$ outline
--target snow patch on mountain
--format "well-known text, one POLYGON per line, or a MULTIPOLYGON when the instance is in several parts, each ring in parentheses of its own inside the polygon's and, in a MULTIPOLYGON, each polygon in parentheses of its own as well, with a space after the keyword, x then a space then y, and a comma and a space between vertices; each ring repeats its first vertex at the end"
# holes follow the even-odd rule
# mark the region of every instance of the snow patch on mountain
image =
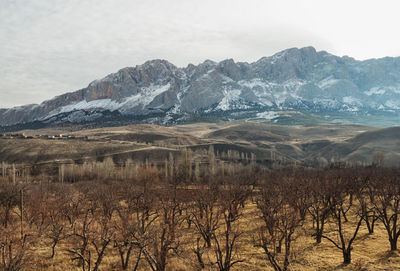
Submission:
POLYGON ((398 85, 396 86, 392 86, 384 87, 385 90, 392 92, 396 94, 400 94, 400 86, 398 85))
POLYGON ((264 89, 267 89, 271 87, 272 86, 276 85, 276 84, 268 82, 266 82, 263 80, 259 78, 253 78, 255 79, 247 80, 242 80, 238 82, 239 85, 245 87, 252 89, 256 87, 260 87, 264 89))
POLYGON ((200 80, 206 80, 210 77, 211 73, 213 73, 215 70, 215 68, 209 70, 198 79, 200 80))
POLYGON ((234 109, 246 109, 249 107, 239 102, 241 100, 240 96, 242 91, 239 89, 228 89, 226 88, 221 91, 224 96, 215 109, 224 111, 234 109))
POLYGON ((364 94, 369 95, 367 96, 376 95, 382 95, 386 93, 386 90, 382 88, 378 87, 374 87, 369 90, 364 92, 364 94))
MULTIPOLYGON (((106 111, 119 111, 122 115, 143 116, 150 121, 164 117, 167 122, 175 122, 184 120, 194 114, 210 113, 220 110, 252 110, 252 117, 258 112, 274 110, 308 110, 312 112, 337 111, 341 112, 350 111, 368 114, 376 109, 393 112, 400 110, 400 70, 392 68, 400 65, 400 58, 389 58, 364 62, 344 57, 337 57, 325 52, 317 52, 312 48, 291 48, 269 57, 265 57, 254 63, 236 63, 230 59, 219 63, 207 61, 196 66, 191 64, 184 69, 162 60, 154 60, 135 67, 125 68, 102 79, 91 82, 88 87, 69 93, 61 95, 37 105, 30 105, 8 109, 0 109, 0 125, 10 125, 45 120, 50 117, 57 121, 69 115, 72 120, 86 119, 98 112, 106 111), (375 66, 382 71, 376 78, 375 66), (92 100, 88 97, 100 97, 108 99, 92 100)), ((226 116, 243 112, 226 112, 226 116)), ((113 118, 119 114, 112 114, 113 118)), ((105 116, 109 113, 103 112, 105 116)))
POLYGON ((386 102, 385 105, 387 107, 391 109, 400 110, 400 101, 394 101, 390 100, 386 102))
POLYGON ((350 96, 346 96, 344 97, 343 98, 343 102, 347 104, 356 105, 362 105, 361 101, 358 99, 350 96))
POLYGON ((325 89, 334 85, 338 83, 339 81, 339 80, 335 78, 331 75, 332 76, 329 76, 325 78, 319 82, 317 84, 318 87, 322 89, 325 89))
POLYGON ((296 79, 290 79, 288 80, 284 82, 283 81, 283 85, 286 89, 293 90, 298 90, 300 86, 305 85, 303 84, 307 83, 302 80, 296 79))
POLYGON ((325 98, 315 98, 312 100, 314 104, 322 105, 323 107, 328 108, 338 108, 340 105, 341 104, 337 101, 333 99, 325 98))
POLYGON ((234 80, 227 76, 221 74, 220 76, 221 76, 223 82, 225 83, 229 83, 236 82, 234 80))
POLYGON ((270 59, 270 63, 273 64, 277 63, 277 62, 287 54, 286 50, 284 51, 282 51, 275 54, 268 59, 270 59))
POLYGON ((291 100, 292 101, 300 101, 303 99, 297 93, 300 87, 303 83, 304 82, 294 81, 290 80, 292 81, 288 81, 283 84, 283 88, 279 91, 274 91, 273 94, 274 101, 276 105, 281 106, 286 102, 291 100))
POLYGON ((154 99, 156 97, 166 91, 170 88, 170 83, 169 83, 165 85, 154 85, 152 84, 148 87, 146 87, 142 88, 138 94, 128 97, 121 102, 121 107, 124 107, 124 109, 129 108, 133 108, 140 105, 144 108, 151 103, 154 99))
POLYGON ((62 113, 70 112, 80 110, 84 110, 99 109, 113 111, 119 110, 123 112, 140 105, 144 108, 153 101, 155 97, 166 91, 171 87, 169 83, 165 85, 151 85, 148 87, 143 87, 138 94, 130 96, 120 101, 109 99, 101 99, 89 101, 83 100, 79 102, 70 104, 62 107, 58 109, 52 111, 43 119, 62 113))
POLYGON ((282 106, 287 100, 301 99, 297 93, 301 86, 305 84, 305 82, 301 80, 295 79, 291 79, 286 81, 281 84, 278 84, 274 82, 269 82, 258 78, 256 78, 249 80, 243 80, 238 82, 239 86, 250 88, 258 99, 259 103, 260 103, 266 106, 273 106, 274 103, 279 106, 282 106))
POLYGON ((262 119, 271 120, 280 116, 277 113, 273 111, 267 111, 265 112, 258 113, 257 112, 256 117, 262 119))
POLYGON ((117 102, 110 99, 100 99, 87 102, 89 101, 83 100, 79 102, 67 105, 55 110, 51 111, 45 119, 61 113, 72 112, 72 111, 81 110, 87 110, 99 108, 106 110, 114 111, 118 109, 121 105, 117 102))
POLYGON ((259 103, 266 106, 271 106, 273 105, 272 101, 273 99, 271 91, 277 84, 269 82, 263 81, 264 80, 257 78, 253 78, 255 79, 247 80, 242 80, 237 83, 242 87, 245 87, 251 89, 254 94, 257 98, 259 103))

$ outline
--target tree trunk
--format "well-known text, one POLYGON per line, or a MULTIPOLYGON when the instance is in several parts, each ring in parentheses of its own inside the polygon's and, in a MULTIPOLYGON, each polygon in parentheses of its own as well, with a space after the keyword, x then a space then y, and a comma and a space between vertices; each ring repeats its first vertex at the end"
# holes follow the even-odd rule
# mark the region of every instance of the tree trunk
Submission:
POLYGON ((322 241, 322 237, 324 229, 325 222, 325 218, 321 215, 320 217, 319 215, 314 219, 316 223, 315 239, 317 244, 320 244, 322 241))
POLYGON ((316 237, 316 243, 319 244, 320 244, 322 240, 322 236, 321 232, 317 232, 316 237))
POLYGON ((397 250, 397 237, 395 238, 391 238, 389 239, 391 248, 391 251, 397 250))
POLYGON ((211 238, 210 234, 206 234, 204 239, 205 239, 206 244, 207 248, 211 248, 211 244, 212 246, 211 242, 211 238))
POLYGON ((343 208, 343 206, 340 210, 342 214, 345 221, 346 222, 348 222, 348 217, 347 219, 346 213, 343 208))
POLYGON ((284 236, 282 236, 282 237, 279 241, 277 248, 276 246, 276 251, 277 253, 281 253, 282 251, 282 243, 284 239, 284 236))
POLYGON ((369 220, 368 216, 365 220, 367 226, 368 232, 369 234, 373 234, 374 232, 374 221, 372 217, 372 221, 369 221, 369 220))
POLYGON ((351 251, 349 250, 343 250, 343 264, 346 265, 350 264, 351 262, 351 251))
POLYGON ((55 249, 57 244, 58 243, 54 242, 51 247, 51 254, 50 258, 53 259, 55 255, 55 249))

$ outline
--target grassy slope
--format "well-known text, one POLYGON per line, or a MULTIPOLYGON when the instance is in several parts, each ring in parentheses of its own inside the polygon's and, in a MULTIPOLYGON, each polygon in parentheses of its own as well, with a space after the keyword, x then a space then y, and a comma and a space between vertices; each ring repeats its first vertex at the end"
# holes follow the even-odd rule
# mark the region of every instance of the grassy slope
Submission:
MULTIPOLYGON (((10 162, 50 162, 54 160, 75 160, 83 157, 94 160, 100 160, 107 156, 117 157, 121 154, 123 158, 128 157, 127 153, 132 153, 131 158, 164 159, 164 155, 160 156, 154 156, 157 150, 161 152, 172 151, 180 151, 184 146, 191 147, 195 149, 199 147, 206 148, 208 144, 220 144, 221 150, 234 149, 249 153, 256 153, 258 159, 264 160, 271 158, 271 151, 288 160, 304 161, 311 163, 320 156, 329 161, 333 159, 340 159, 348 161, 356 160, 370 164, 374 152, 381 151, 387 156, 385 162, 389 165, 397 165, 400 161, 400 128, 396 127, 382 129, 356 125, 325 125, 303 126, 284 126, 253 122, 223 122, 218 124, 200 123, 166 127, 154 125, 135 125, 120 127, 115 127, 78 131, 66 133, 81 136, 88 136, 92 141, 75 140, 63 141, 58 140, 54 141, 37 139, 29 140, 10 140, 0 139, 0 160, 10 162)), ((25 131, 26 134, 55 134, 63 131, 44 129, 46 130, 25 131)))

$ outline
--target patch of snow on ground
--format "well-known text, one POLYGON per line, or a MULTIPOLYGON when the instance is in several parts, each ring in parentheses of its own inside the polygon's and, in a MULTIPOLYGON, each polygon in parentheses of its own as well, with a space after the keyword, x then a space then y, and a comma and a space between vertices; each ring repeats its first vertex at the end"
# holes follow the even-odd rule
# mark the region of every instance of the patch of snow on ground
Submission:
MULTIPOLYGON (((237 89, 231 89, 233 90, 225 89, 222 91, 224 96, 221 101, 216 108, 224 111, 227 110, 234 108, 239 108, 233 104, 235 103, 233 102, 238 102, 240 98, 241 90, 237 89)), ((244 108, 246 106, 244 106, 240 108, 244 108)))
POLYGON ((242 80, 237 83, 241 86, 247 87, 251 89, 252 89, 258 86, 259 87, 261 87, 265 89, 269 88, 276 85, 275 83, 267 82, 266 82, 259 78, 253 78, 255 79, 247 80, 242 80))
POLYGON ((314 104, 317 104, 322 105, 329 108, 330 107, 338 107, 339 105, 339 104, 336 100, 327 98, 314 98, 313 101, 314 104))
POLYGON ((288 53, 285 51, 281 51, 283 52, 279 52, 270 57, 271 61, 271 62, 269 63, 274 64, 278 61, 280 61, 278 60, 282 58, 288 53))
POLYGON ((400 85, 394 86, 386 86, 374 87, 369 90, 363 93, 369 96, 374 95, 382 95, 387 93, 390 92, 397 94, 400 94, 400 85))
POLYGON ((347 111, 354 112, 359 111, 359 108, 356 106, 362 106, 362 104, 360 100, 356 98, 349 96, 345 96, 347 97, 343 97, 343 101, 346 105, 345 106, 345 110, 347 111))
POLYGON ((48 116, 49 117, 53 116, 57 114, 69 112, 76 110, 87 110, 91 109, 100 108, 107 110, 113 111, 118 109, 121 105, 119 103, 110 99, 100 99, 96 100, 90 101, 83 100, 79 102, 67 105, 55 110, 51 111, 48 116))
POLYGON ((398 85, 396 86, 390 86, 384 87, 385 90, 390 91, 397 94, 400 94, 400 86, 398 85))
POLYGON ((378 87, 374 87, 369 90, 364 92, 365 94, 369 96, 374 95, 382 95, 386 93, 386 90, 382 88, 378 87))
POLYGON ((355 106, 354 107, 350 107, 346 110, 350 112, 355 112, 359 111, 359 108, 355 106))
POLYGON ((215 68, 209 70, 199 78, 200 80, 207 79, 207 77, 209 77, 211 73, 215 71, 215 68))
POLYGON ((238 82, 239 85, 245 87, 250 88, 256 96, 258 98, 258 102, 266 106, 271 106, 274 104, 271 102, 272 98, 271 89, 272 89, 277 86, 277 84, 270 82, 266 82, 261 79, 257 78, 250 80, 242 80, 238 82))
POLYGON ((286 88, 294 89, 298 89, 301 86, 305 84, 305 82, 301 80, 295 79, 290 79, 288 80, 284 82, 283 81, 283 86, 286 88))
POLYGON ((257 97, 260 103, 268 106, 272 106, 274 101, 278 105, 282 105, 286 100, 291 99, 298 99, 302 98, 298 96, 297 93, 301 86, 305 84, 305 82, 301 80, 295 79, 290 79, 280 84, 269 82, 264 81, 258 78, 250 80, 244 80, 237 82, 242 86, 250 88, 257 97))
POLYGON ((357 105, 362 105, 361 101, 358 99, 350 96, 346 96, 344 97, 343 98, 343 102, 348 104, 357 105))
POLYGON ((182 98, 186 93, 190 87, 191 86, 187 86, 180 89, 182 90, 177 94, 177 102, 174 106, 167 114, 174 113, 172 114, 176 114, 180 112, 181 102, 182 104, 182 98))
POLYGON ((121 101, 120 106, 121 111, 123 111, 128 110, 141 105, 142 107, 143 108, 149 104, 153 101, 155 97, 166 91, 170 88, 170 84, 169 83, 165 85, 153 85, 153 84, 148 87, 141 88, 141 90, 136 94, 132 96, 128 97, 121 101))
POLYGON ((234 81, 234 80, 227 76, 221 74, 222 81, 225 83, 235 82, 234 81))
POLYGON ((283 104, 289 96, 288 92, 285 90, 284 90, 280 92, 274 92, 273 95, 274 100, 275 104, 279 106, 283 104))
POLYGON ((267 111, 265 112, 257 113, 256 116, 258 118, 266 119, 267 120, 271 120, 280 116, 277 113, 273 111, 267 111))
POLYGON ((165 118, 164 116, 163 123, 165 124, 169 122, 172 118, 172 114, 177 114, 181 112, 180 110, 181 106, 182 100, 183 95, 187 92, 190 87, 188 86, 184 87, 183 87, 181 91, 177 94, 177 103, 167 112, 165 118))
POLYGON ((176 77, 177 78, 181 80, 186 80, 187 78, 187 76, 185 72, 181 70, 176 70, 178 71, 174 72, 174 74, 176 77))
POLYGON ((398 101, 392 101, 390 100, 386 102, 385 105, 387 107, 392 108, 390 109, 400 110, 400 102, 398 101))
POLYGON ((90 101, 83 100, 79 102, 67 105, 55 110, 51 111, 47 117, 50 117, 58 114, 63 113, 69 112, 77 110, 86 110, 99 108, 101 109, 113 111, 118 110, 122 108, 132 108, 139 105, 143 105, 143 108, 152 102, 156 96, 166 91, 171 87, 169 83, 161 86, 159 85, 151 85, 148 87, 142 88, 140 92, 135 95, 130 96, 120 101, 117 101, 109 99, 101 99, 90 101))
POLYGON ((329 76, 325 78, 319 82, 317 84, 318 87, 322 89, 328 88, 329 87, 335 84, 340 80, 336 79, 331 75, 332 76, 329 76))
POLYGON ((279 106, 283 105, 287 100, 299 100, 303 99, 298 95, 298 90, 299 90, 301 86, 305 84, 303 81, 295 79, 290 79, 282 83, 282 88, 278 90, 274 90, 272 94, 274 98, 276 104, 279 106))
MULTIPOLYGON (((141 96, 137 101, 138 103, 143 105, 143 107, 147 106, 149 104, 153 101, 155 97, 166 91, 170 88, 170 83, 169 83, 165 85, 150 85, 150 86, 146 88, 142 88, 139 95, 141 96)), ((136 98, 137 95, 134 96, 126 98, 131 100, 133 100, 131 99, 136 98)))

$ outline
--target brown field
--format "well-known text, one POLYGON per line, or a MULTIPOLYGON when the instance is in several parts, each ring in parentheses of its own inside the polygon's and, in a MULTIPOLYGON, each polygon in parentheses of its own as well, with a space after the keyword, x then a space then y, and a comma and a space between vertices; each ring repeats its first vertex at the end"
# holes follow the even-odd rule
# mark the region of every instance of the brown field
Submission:
MULTIPOLYGON (((260 241, 260 230, 264 224, 259 206, 259 200, 267 200, 265 205, 276 209, 281 218, 288 223, 296 218, 289 256, 289 270, 397 270, 400 266, 400 255, 398 250, 391 251, 386 231, 381 222, 377 221, 374 233, 369 234, 365 223, 363 222, 352 246, 352 263, 344 265, 341 251, 325 238, 319 245, 313 236, 316 227, 307 211, 304 220, 299 213, 310 208, 312 191, 319 191, 318 185, 325 183, 326 193, 332 200, 339 199, 349 221, 341 224, 346 242, 352 237, 360 216, 360 205, 357 199, 360 194, 372 211, 375 207, 364 187, 372 187, 376 199, 380 200, 379 191, 386 191, 386 187, 396 192, 389 197, 390 204, 400 200, 398 172, 390 169, 341 169, 320 171, 276 172, 260 171, 253 166, 245 167, 231 175, 224 173, 218 168, 214 177, 205 171, 195 180, 185 171, 181 171, 180 166, 175 164, 174 174, 167 177, 168 173, 152 168, 139 168, 135 176, 130 179, 115 181, 111 179, 71 183, 47 183, 26 184, 17 179, 17 183, 8 183, 5 179, 0 185, 1 200, 0 209, 0 228, 5 235, 0 236, 0 250, 6 248, 11 242, 14 256, 23 251, 21 258, 24 264, 19 268, 3 270, 122 270, 115 240, 120 240, 122 232, 120 212, 127 214, 131 223, 137 223, 136 210, 146 210, 135 203, 132 209, 128 209, 131 199, 138 195, 144 204, 149 200, 150 211, 155 219, 141 240, 147 250, 154 254, 153 245, 159 246, 161 229, 167 229, 166 238, 171 238, 171 245, 166 255, 166 270, 274 270, 262 248, 256 246, 260 241), (195 253, 196 240, 202 240, 195 226, 194 215, 198 214, 197 203, 214 205, 217 225, 209 247, 203 247, 202 256, 205 267, 201 269, 195 253), (218 269, 216 263, 217 239, 221 246, 222 255, 226 255, 224 215, 233 213, 229 237, 238 236, 232 248, 232 261, 241 260, 229 269, 218 269), (93 267, 83 269, 80 260, 73 260, 77 255, 71 254, 71 249, 82 247, 81 236, 87 236, 88 242, 86 253, 91 252, 94 260, 97 256, 94 244, 100 247, 107 240, 102 260, 97 269, 93 267), (55 256, 51 259, 52 229, 61 225, 62 237, 55 248, 55 256), (14 197, 8 226, 4 226, 7 202, 14 197), (18 246, 20 233, 28 236, 24 247, 18 246), (300 205, 298 199, 305 199, 308 203, 300 205), (24 190, 23 205, 19 200, 24 190), (82 231, 87 224, 87 232, 82 231)), ((332 212, 326 219, 324 235, 339 243, 336 219, 332 212)), ((152 270, 143 255, 136 270, 152 270)), ((134 245, 131 262, 127 270, 133 270, 138 248, 134 245)), ((397 210, 388 208, 390 215, 400 213, 400 205, 397 210)), ((275 254, 277 261, 282 263, 283 252, 275 254)), ((269 249, 274 249, 277 243, 273 240, 269 249)), ((110 167, 106 170, 114 171, 119 169, 110 167)))
MULTIPOLYGON (((308 221, 293 246, 293 250, 291 264, 289 270, 400 270, 400 253, 397 251, 391 252, 387 239, 387 235, 382 225, 378 223, 376 231, 373 235, 369 235, 365 227, 362 227, 355 243, 352 258, 353 263, 347 266, 342 264, 342 257, 341 252, 337 249, 327 240, 323 240, 321 244, 315 244, 314 238, 310 237, 312 230, 312 223, 308 221)), ((237 256, 246 260, 231 269, 233 270, 274 270, 270 265, 262 249, 258 249, 253 246, 252 239, 256 232, 257 219, 255 217, 256 209, 254 205, 249 204, 245 211, 245 218, 240 221, 240 227, 244 228, 244 233, 239 243, 237 250, 237 256)), ((64 244, 60 246, 54 259, 47 259, 51 249, 45 246, 35 249, 34 255, 24 270, 52 270, 56 271, 75 270, 83 270, 72 262, 70 256, 63 251, 64 244)), ((172 256, 167 266, 167 270, 200 270, 194 254, 189 251, 195 244, 190 230, 185 230, 181 243, 183 247, 188 249, 177 256, 172 256)), ((122 270, 119 266, 119 256, 115 250, 109 249, 100 270, 122 270)), ((138 270, 150 270, 144 261, 138 270)), ((214 267, 208 267, 203 270, 219 270, 214 267)), ((212 251, 209 251, 210 258, 214 257, 212 251)))
MULTIPOLYGON (((352 263, 344 265, 342 252, 325 237, 318 245, 313 235, 316 230, 311 214, 301 216, 308 207, 315 199, 310 196, 320 188, 326 188, 322 194, 338 201, 329 201, 330 210, 336 210, 339 202, 342 210, 346 210, 349 221, 342 224, 344 240, 350 240, 360 217, 378 217, 379 200, 388 196, 388 212, 396 223, 400 212, 400 189, 397 170, 382 166, 397 166, 400 160, 399 127, 381 129, 354 125, 332 126, 281 126, 258 123, 228 122, 219 124, 192 124, 164 127, 153 125, 139 125, 78 131, 52 130, 22 131, 29 137, 23 138, 0 137, 0 259, 0 270, 80 270, 84 271, 107 270, 123 270, 117 248, 123 232, 121 211, 129 217, 128 222, 139 221, 133 214, 145 214, 145 208, 149 203, 147 221, 152 221, 149 230, 133 241, 132 255, 128 270, 135 270, 134 264, 140 247, 149 254, 142 254, 136 270, 274 270, 260 242, 264 239, 282 267, 285 251, 276 253, 278 236, 283 235, 282 225, 295 225, 290 248, 288 270, 400 270, 400 255, 397 249, 391 249, 386 230, 381 220, 377 220, 374 234, 369 234, 364 220, 352 246, 352 263), (204 246, 201 235, 194 224, 197 206, 213 206, 217 218, 215 231, 210 231, 210 247, 204 246), (156 257, 162 229, 167 229, 172 239, 166 254, 166 267, 152 267, 146 257, 156 257), (241 260, 230 268, 218 268, 216 251, 226 256, 225 238, 227 231, 229 238, 235 237, 231 261, 241 260), (262 220, 262 206, 270 208, 270 215, 279 214, 278 226, 269 226, 274 230, 265 236, 268 220, 262 220), (54 257, 50 257, 52 250, 52 234, 58 230, 62 236, 56 246, 54 257), (105 239, 107 243, 98 268, 92 264, 105 239), (365 199, 368 211, 363 212, 358 198, 360 194, 365 199), (86 236, 88 243, 80 259, 82 236, 86 236), (64 134, 70 138, 47 139, 47 135, 64 134), (83 270, 82 259, 88 260, 89 252, 92 260, 90 269, 86 263, 83 270), (226 221, 232 215, 233 219, 228 231, 226 221), (204 269, 200 263, 196 251, 202 255, 204 269), (83 227, 88 220, 87 231, 83 234, 83 227), (16 260, 15 265, 9 265, 11 259, 16 260), (140 195, 140 202, 132 196, 140 195), (213 189, 219 193, 209 195, 213 189)), ((336 242, 341 241, 337 232, 337 217, 333 211, 329 211, 323 235, 336 242)))
POLYGON ((10 163, 32 164, 60 162, 101 161, 107 157, 112 157, 115 163, 120 163, 129 158, 142 163, 147 159, 157 163, 163 162, 170 152, 179 153, 185 148, 189 148, 194 151, 203 150, 208 150, 209 145, 213 145, 218 154, 230 150, 249 155, 254 153, 259 163, 266 164, 272 164, 279 159, 279 164, 324 167, 333 161, 340 161, 351 164, 368 165, 372 163, 374 158, 374 153, 380 152, 385 154, 385 165, 396 166, 400 163, 400 127, 384 128, 378 128, 356 125, 283 126, 252 122, 224 122, 216 124, 200 123, 166 127, 147 124, 76 131, 58 129, 27 130, 22 132, 26 135, 52 135, 61 134, 79 137, 87 136, 88 140, 76 139, 72 140, 26 139, 12 139, 0 138, 0 161, 10 163))

